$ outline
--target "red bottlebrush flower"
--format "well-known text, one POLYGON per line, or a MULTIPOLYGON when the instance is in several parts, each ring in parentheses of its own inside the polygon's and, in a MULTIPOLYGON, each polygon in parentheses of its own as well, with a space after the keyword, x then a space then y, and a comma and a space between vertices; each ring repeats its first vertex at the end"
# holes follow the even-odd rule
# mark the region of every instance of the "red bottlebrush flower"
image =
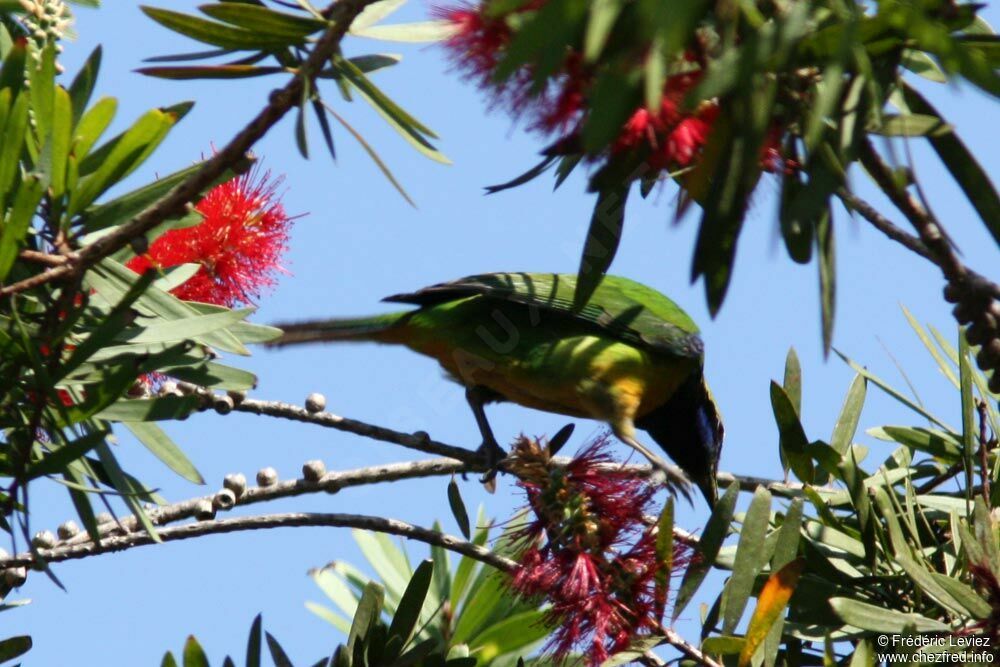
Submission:
MULTIPOLYGON (((657 631, 665 608, 668 577, 663 576, 663 564, 656 551, 655 529, 647 525, 645 517, 656 491, 643 480, 624 470, 614 468, 607 452, 607 435, 592 442, 564 468, 553 466, 547 449, 536 441, 522 437, 514 446, 512 470, 519 478, 534 517, 516 533, 524 547, 510 585, 521 594, 545 598, 550 604, 549 619, 556 628, 546 647, 560 660, 575 650, 584 653, 591 665, 598 665, 613 654, 627 647, 634 637, 657 631)), ((674 566, 680 567, 690 561, 691 552, 682 546, 674 551, 674 566)))
POLYGON ((502 52, 511 39, 512 32, 503 19, 489 16, 484 5, 463 4, 455 7, 435 9, 433 13, 439 18, 452 24, 454 31, 445 43, 459 68, 482 85, 489 84, 502 52))
POLYGON ((277 191, 282 179, 271 179, 270 173, 252 170, 214 188, 195 207, 205 217, 201 223, 186 228, 170 230, 158 237, 150 246, 148 252, 129 261, 127 266, 137 273, 142 273, 152 268, 161 269, 188 263, 197 263, 201 267, 196 274, 171 291, 178 298, 232 307, 252 302, 262 291, 274 284, 274 272, 282 270, 279 261, 287 246, 288 230, 292 218, 285 213, 277 191))

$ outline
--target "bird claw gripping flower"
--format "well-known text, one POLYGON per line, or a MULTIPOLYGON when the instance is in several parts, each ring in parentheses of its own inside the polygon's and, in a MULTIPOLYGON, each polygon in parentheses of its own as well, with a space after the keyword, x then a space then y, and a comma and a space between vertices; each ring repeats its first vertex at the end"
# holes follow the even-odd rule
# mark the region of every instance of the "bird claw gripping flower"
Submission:
POLYGON ((579 650, 591 665, 598 665, 615 653, 625 649, 638 636, 658 633, 668 597, 669 576, 663 576, 663 567, 681 568, 691 561, 692 553, 687 546, 677 545, 669 567, 657 554, 655 526, 648 525, 646 517, 656 490, 630 470, 617 467, 608 452, 609 436, 605 435, 591 442, 565 466, 555 465, 547 446, 523 436, 516 441, 508 462, 527 498, 528 520, 513 534, 520 553, 510 586, 523 595, 541 598, 549 603, 548 620, 556 628, 544 649, 560 660, 579 650))

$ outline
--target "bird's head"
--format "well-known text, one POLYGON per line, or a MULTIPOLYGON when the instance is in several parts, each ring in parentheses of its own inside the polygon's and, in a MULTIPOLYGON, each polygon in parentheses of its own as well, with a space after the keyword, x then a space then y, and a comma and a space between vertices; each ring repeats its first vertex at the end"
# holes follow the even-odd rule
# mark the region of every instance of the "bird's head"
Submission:
POLYGON ((718 493, 716 478, 724 433, 721 416, 703 377, 699 374, 685 382, 665 404, 636 420, 636 426, 647 432, 700 489, 711 507, 715 505, 718 493))

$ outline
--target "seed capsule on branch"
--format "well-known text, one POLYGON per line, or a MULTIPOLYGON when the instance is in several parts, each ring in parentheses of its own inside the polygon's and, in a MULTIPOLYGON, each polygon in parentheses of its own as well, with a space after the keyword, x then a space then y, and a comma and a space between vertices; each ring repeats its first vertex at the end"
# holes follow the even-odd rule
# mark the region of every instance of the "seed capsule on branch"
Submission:
POLYGON ((272 467, 267 467, 258 471, 256 478, 257 484, 262 487, 267 487, 276 484, 278 480, 278 475, 276 470, 272 467))

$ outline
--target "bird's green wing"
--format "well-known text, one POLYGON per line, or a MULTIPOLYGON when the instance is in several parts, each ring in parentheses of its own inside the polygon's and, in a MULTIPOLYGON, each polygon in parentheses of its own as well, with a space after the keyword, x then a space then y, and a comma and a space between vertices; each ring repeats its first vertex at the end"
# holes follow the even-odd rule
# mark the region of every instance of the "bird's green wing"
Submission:
POLYGON ((476 275, 428 287, 413 293, 390 296, 383 301, 407 303, 427 306, 476 295, 518 303, 563 314, 598 326, 624 341, 676 356, 701 358, 703 349, 697 326, 679 306, 660 292, 629 279, 617 276, 605 276, 590 300, 580 311, 573 308, 573 300, 576 284, 576 274, 510 273, 493 273, 476 275))

